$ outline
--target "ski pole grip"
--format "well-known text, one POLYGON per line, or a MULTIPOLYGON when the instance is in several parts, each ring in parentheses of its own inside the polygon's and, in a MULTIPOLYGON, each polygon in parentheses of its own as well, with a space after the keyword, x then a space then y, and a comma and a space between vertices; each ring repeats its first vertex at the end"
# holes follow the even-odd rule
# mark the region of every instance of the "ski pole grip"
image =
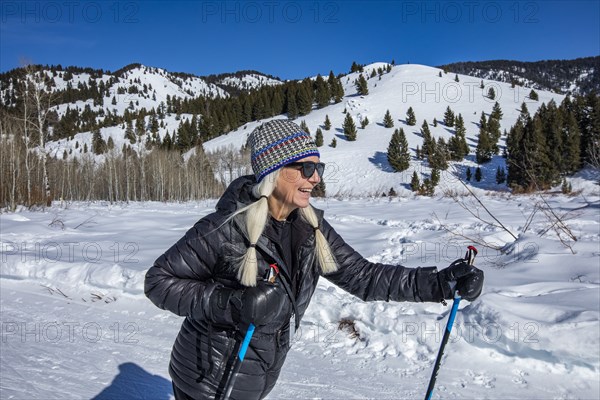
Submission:
POLYGON ((477 249, 473 246, 472 245, 468 246, 467 252, 465 256, 465 259, 469 265, 474 265, 474 261, 476 256, 478 253, 477 249))

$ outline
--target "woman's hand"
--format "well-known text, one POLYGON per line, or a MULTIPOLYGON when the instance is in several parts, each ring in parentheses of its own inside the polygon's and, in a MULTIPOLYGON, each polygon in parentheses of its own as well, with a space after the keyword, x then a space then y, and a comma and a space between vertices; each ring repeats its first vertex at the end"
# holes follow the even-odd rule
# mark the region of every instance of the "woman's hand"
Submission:
POLYGON ((438 273, 438 277, 444 294, 444 299, 452 299, 454 296, 454 291, 457 290, 459 295, 463 298, 469 301, 475 300, 481 293, 483 287, 484 277, 483 271, 471 265, 464 259, 458 259, 449 266, 438 273))
POLYGON ((223 323, 232 324, 238 326, 247 326, 252 323, 256 326, 260 326, 265 325, 274 320, 282 311, 287 300, 287 294, 283 288, 278 285, 270 283, 266 281, 258 281, 256 286, 238 290, 226 288, 216 288, 211 297, 211 319, 218 323, 223 323))

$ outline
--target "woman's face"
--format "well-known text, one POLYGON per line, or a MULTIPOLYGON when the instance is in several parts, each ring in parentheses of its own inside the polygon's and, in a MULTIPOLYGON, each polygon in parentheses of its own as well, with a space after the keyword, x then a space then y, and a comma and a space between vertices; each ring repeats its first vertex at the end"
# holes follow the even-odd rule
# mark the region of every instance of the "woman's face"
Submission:
MULTIPOLYGON (((311 176, 304 176, 301 166, 284 166, 280 171, 276 186, 271 196, 278 203, 273 206, 279 206, 281 210, 272 210, 279 214, 284 214, 284 219, 292 211, 297 208, 303 208, 308 207, 312 189, 321 181, 316 168, 311 176)), ((297 162, 311 161, 315 163, 319 163, 319 157, 315 156, 311 156, 302 159, 297 162)))

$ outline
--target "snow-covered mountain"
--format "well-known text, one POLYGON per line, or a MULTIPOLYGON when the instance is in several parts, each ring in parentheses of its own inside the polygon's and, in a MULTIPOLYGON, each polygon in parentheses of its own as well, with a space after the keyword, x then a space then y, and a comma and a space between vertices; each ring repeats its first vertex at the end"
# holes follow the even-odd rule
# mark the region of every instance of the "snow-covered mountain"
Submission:
MULTIPOLYGON (((442 120, 448 106, 456 115, 461 114, 465 122, 467 139, 472 154, 442 173, 441 191, 459 184, 452 176, 463 176, 467 167, 476 167, 473 154, 476 146, 481 114, 488 115, 497 101, 505 115, 501 121, 501 131, 509 130, 519 115, 521 104, 525 102, 532 116, 542 104, 554 100, 558 105, 566 96, 549 91, 538 90, 539 100, 528 98, 531 88, 491 80, 478 78, 432 67, 414 64, 396 65, 387 73, 388 63, 374 63, 362 67, 364 71, 347 74, 340 78, 345 92, 342 102, 317 109, 304 116, 297 118, 295 122, 305 121, 312 135, 323 124, 327 115, 331 119, 332 129, 323 133, 325 145, 320 149, 323 160, 329 164, 325 181, 328 195, 372 195, 387 192, 392 188, 397 191, 409 190, 409 183, 414 170, 422 180, 431 173, 423 162, 413 158, 411 168, 401 173, 394 173, 387 161, 387 148, 395 128, 404 129, 412 155, 415 156, 417 147, 422 147, 421 125, 426 120, 434 138, 444 138, 447 142, 454 134, 454 129, 443 125, 442 120), (346 141, 341 127, 347 112, 358 126, 365 117, 371 122, 364 129, 358 128, 358 139, 353 142, 346 141), (358 96, 355 83, 360 74, 368 78, 368 95, 358 96), (385 128, 381 122, 388 109, 394 119, 394 128, 385 128), (410 127, 405 120, 409 106, 413 108, 418 122, 410 127), (489 99, 489 89, 494 89, 495 99, 489 99), (335 138, 337 144, 335 148, 330 145, 335 138)), ((47 86, 56 91, 79 86, 82 93, 86 86, 104 87, 102 99, 83 99, 61 104, 55 107, 59 116, 70 110, 101 109, 117 115, 141 109, 161 108, 164 115, 155 135, 161 140, 169 133, 171 140, 182 123, 191 121, 194 115, 183 113, 176 115, 168 112, 164 107, 167 97, 189 99, 203 96, 224 98, 231 95, 221 87, 227 83, 231 90, 282 84, 278 79, 250 71, 211 77, 208 82, 200 78, 138 65, 133 65, 111 74, 96 74, 92 72, 44 71, 50 80, 47 86)), ((92 149, 92 131, 83 131, 62 139, 48 142, 46 146, 51 157, 70 159, 82 156, 87 148, 92 149)), ((220 148, 241 148, 250 133, 262 120, 246 124, 230 133, 204 143, 205 150, 214 151, 220 148)), ((130 140, 125 138, 126 124, 122 122, 116 125, 99 128, 104 141, 112 139, 116 154, 130 140)), ((497 155, 491 162, 482 166, 483 180, 472 185, 490 189, 506 189, 494 183, 497 166, 504 166, 505 160, 497 155)), ((144 143, 139 140, 132 150, 144 151, 144 143)), ((147 115, 143 121, 148 130, 151 123, 151 116, 147 115)), ((104 155, 90 155, 102 162, 104 155)), ((506 144, 504 137, 499 140, 501 148, 506 144)), ((8 84, 2 97, 12 88, 8 84)), ((196 120, 203 119, 200 113, 196 120)), ((274 118, 287 118, 283 115, 274 118)))
MULTIPOLYGON (((143 108, 147 110, 160 108, 161 103, 166 105, 167 97, 173 98, 188 99, 202 96, 211 98, 228 96, 227 92, 215 85, 207 82, 203 79, 192 75, 172 73, 160 68, 150 67, 138 64, 133 64, 113 73, 87 69, 83 70, 74 68, 64 70, 60 67, 48 68, 36 73, 46 84, 46 89, 55 93, 61 93, 64 98, 77 97, 77 100, 64 102, 55 107, 59 117, 63 116, 67 108, 81 112, 87 107, 96 113, 100 110, 117 115, 123 115, 126 109, 132 112, 138 111, 143 108), (93 98, 93 93, 86 96, 86 92, 93 92, 99 89, 101 93, 101 98, 93 98)), ((14 80, 19 78, 15 75, 7 73, 1 75, 0 99, 5 106, 10 102, 6 100, 19 95, 14 92, 14 80)))
POLYGON ((225 90, 231 93, 236 93, 258 89, 264 86, 280 85, 284 82, 281 79, 252 70, 246 70, 233 73, 227 73, 202 77, 208 82, 214 83, 225 90))
POLYGON ((476 77, 510 83, 514 82, 520 85, 540 89, 553 91, 564 94, 587 94, 593 92, 600 93, 600 56, 567 60, 549 60, 533 62, 522 62, 510 60, 502 60, 471 62, 462 62, 439 66, 451 71, 476 77))
MULTIPOLYGON (((479 123, 482 111, 488 116, 497 100, 504 114, 501 123, 501 131, 509 130, 519 116, 521 104, 525 102, 532 116, 540 105, 553 99, 558 105, 564 99, 564 95, 539 90, 539 101, 533 101, 528 96, 531 89, 484 79, 484 88, 480 89, 481 79, 458 74, 459 82, 455 82, 455 73, 444 74, 441 69, 415 64, 395 65, 390 72, 368 80, 369 95, 357 96, 355 84, 360 72, 352 73, 342 78, 345 94, 343 101, 321 109, 313 110, 310 114, 296 119, 297 124, 305 120, 312 136, 320 126, 323 131, 324 146, 320 148, 321 157, 328 165, 325 180, 328 195, 373 195, 388 191, 392 187, 397 191, 409 190, 410 180, 414 170, 421 175, 421 179, 429 174, 430 170, 413 157, 411 168, 401 173, 394 173, 387 161, 387 149, 395 128, 404 129, 411 152, 414 157, 417 146, 422 147, 423 141, 420 131, 423 120, 427 121, 433 137, 447 140, 454 135, 454 129, 443 125, 444 114, 448 106, 456 115, 461 114, 465 122, 467 141, 471 149, 471 155, 442 174, 442 188, 458 185, 453 173, 463 175, 467 167, 476 167, 474 152, 479 132, 479 123), (350 114, 358 128, 357 140, 352 142, 345 140, 342 128, 346 113, 350 114), (406 122, 406 114, 409 107, 413 108, 417 121, 416 125, 410 127, 406 122), (394 120, 394 128, 384 128, 382 119, 388 109, 394 120), (327 115, 333 126, 328 132, 322 128, 327 115), (370 122, 364 129, 360 129, 360 121, 367 117, 370 122), (491 87, 496 93, 496 98, 492 100, 486 96, 491 87), (334 149, 330 144, 334 138, 338 144, 334 149), (437 126, 432 125, 434 118, 438 121, 437 126)), ((263 121, 248 123, 236 131, 204 143, 205 150, 212 151, 229 147, 239 148, 245 143, 250 132, 263 121)), ((497 189, 502 188, 495 183, 496 168, 506 162, 500 155, 483 167, 484 180, 474 184, 482 188, 497 189)), ((364 67, 363 76, 370 76, 372 71, 388 65, 384 63, 374 63, 364 67)), ((504 136, 499 142, 502 147, 505 143, 504 136)))

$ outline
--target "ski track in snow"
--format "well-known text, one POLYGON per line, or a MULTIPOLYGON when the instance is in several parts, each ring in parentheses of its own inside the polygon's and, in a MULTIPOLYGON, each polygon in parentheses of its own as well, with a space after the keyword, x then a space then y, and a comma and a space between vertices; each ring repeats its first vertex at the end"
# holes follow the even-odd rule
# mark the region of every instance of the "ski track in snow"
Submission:
MULTIPOLYGON (((213 206, 215 201, 178 204, 151 203, 112 205, 104 203, 72 204, 65 210, 56 205, 45 212, 22 212, 2 215, 0 295, 2 346, 0 393, 1 399, 172 399, 171 385, 167 370, 171 347, 183 319, 157 308, 143 296, 143 276, 150 264, 213 206), (81 254, 88 243, 96 243, 104 254, 95 261, 95 253, 81 254), (78 243, 70 254, 65 243, 78 243), (127 242, 136 244, 128 254, 127 242), (62 247, 60 258, 54 250, 62 247)), ((466 243, 450 236, 440 225, 445 224, 466 233, 509 243, 504 253, 482 250, 476 262, 486 273, 486 288, 476 303, 462 302, 437 380, 433 399, 599 399, 600 343, 599 240, 597 212, 590 208, 569 222, 580 239, 574 246, 575 257, 550 233, 540 237, 532 230, 512 242, 495 228, 489 229, 455 205, 451 198, 397 198, 392 199, 317 200, 314 205, 325 210, 329 223, 357 250, 371 261, 402 264, 411 267, 437 265, 440 269, 462 254, 466 243)), ((363 302, 321 279, 270 399, 392 399, 423 398, 450 308, 431 303, 363 302), (337 329, 341 319, 352 320, 359 337, 351 338, 350 331, 337 329)), ((519 208, 531 201, 524 197, 489 198, 484 199, 510 227, 517 227, 525 220, 519 208)), ((551 198, 552 205, 575 208, 598 198, 571 198, 559 196, 551 198)), ((531 226, 543 228, 544 219, 535 219, 531 226)))

